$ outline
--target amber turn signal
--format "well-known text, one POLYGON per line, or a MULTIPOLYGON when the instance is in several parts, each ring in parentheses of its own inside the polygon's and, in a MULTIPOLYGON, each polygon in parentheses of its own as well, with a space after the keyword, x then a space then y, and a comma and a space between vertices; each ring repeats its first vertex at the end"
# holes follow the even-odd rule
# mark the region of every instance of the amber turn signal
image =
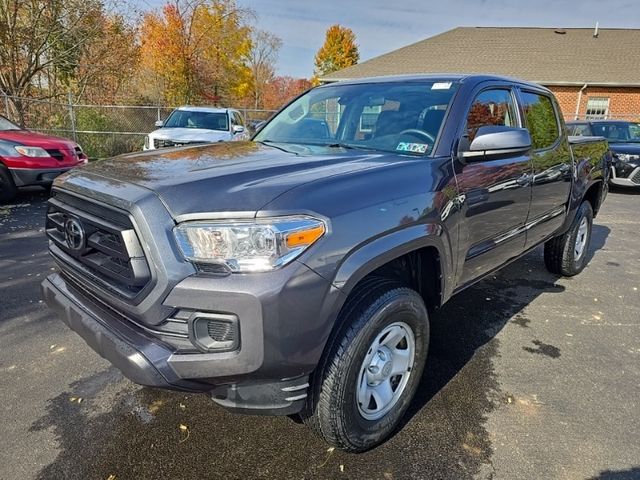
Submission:
POLYGON ((325 228, 324 224, 321 224, 305 230, 293 232, 287 235, 286 240, 286 246, 290 249, 313 244, 317 240, 325 234, 325 228))

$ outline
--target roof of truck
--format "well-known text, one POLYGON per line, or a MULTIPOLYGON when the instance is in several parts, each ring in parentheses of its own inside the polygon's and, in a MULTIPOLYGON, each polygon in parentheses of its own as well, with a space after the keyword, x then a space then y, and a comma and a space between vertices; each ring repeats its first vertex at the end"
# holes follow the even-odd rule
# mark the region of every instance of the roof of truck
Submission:
MULTIPOLYGON (((547 90, 546 88, 538 84, 524 80, 506 76, 490 74, 486 73, 482 74, 470 73, 466 74, 454 73, 431 73, 427 74, 411 74, 389 75, 376 76, 357 78, 339 81, 342 84, 355 84, 378 83, 401 82, 417 82, 421 81, 430 82, 474 82, 479 83, 485 81, 501 81, 518 84, 535 88, 547 90)), ((325 86, 331 85, 333 83, 327 83, 325 86)))

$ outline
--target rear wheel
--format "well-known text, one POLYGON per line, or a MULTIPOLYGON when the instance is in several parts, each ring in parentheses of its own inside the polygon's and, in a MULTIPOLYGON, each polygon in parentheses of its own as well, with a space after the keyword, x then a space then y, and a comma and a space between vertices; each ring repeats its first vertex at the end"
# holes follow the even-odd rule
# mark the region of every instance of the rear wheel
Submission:
POLYGON ((17 188, 10 173, 6 167, 0 165, 0 203, 4 203, 9 201, 13 199, 17 193, 17 188))
POLYGON ((303 420, 329 443, 344 450, 357 452, 372 448, 386 439, 398 425, 415 394, 426 360, 429 337, 428 315, 423 300, 417 292, 388 280, 378 278, 368 280, 351 295, 339 319, 341 328, 332 340, 324 357, 315 374, 307 404, 302 414, 303 420))
POLYGON ((585 267, 587 263, 588 251, 591 235, 593 220, 593 211, 591 205, 588 201, 584 201, 580 206, 576 214, 576 216, 569 230, 562 235, 553 238, 545 243, 544 252, 544 258, 547 269, 551 272, 565 276, 574 276, 581 272, 585 267))

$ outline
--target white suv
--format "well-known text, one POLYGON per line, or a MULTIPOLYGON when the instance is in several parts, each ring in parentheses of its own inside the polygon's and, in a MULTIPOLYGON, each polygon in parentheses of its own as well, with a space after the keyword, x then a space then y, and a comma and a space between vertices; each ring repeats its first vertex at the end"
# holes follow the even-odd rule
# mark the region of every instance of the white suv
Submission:
POLYGON ((165 121, 156 121, 156 127, 162 127, 145 136, 144 150, 193 144, 245 140, 249 139, 249 134, 239 111, 225 108, 199 107, 183 106, 174 110, 165 121))

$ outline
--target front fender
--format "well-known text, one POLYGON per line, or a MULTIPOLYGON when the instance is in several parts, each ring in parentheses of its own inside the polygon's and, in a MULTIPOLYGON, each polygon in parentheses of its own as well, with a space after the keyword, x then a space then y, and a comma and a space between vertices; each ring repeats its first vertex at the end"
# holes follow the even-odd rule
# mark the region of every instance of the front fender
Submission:
MULTIPOLYGON (((379 237, 369 242, 349 253, 337 269, 333 282, 334 285, 348 295, 358 282, 367 275, 383 265, 407 253, 426 247, 435 247, 438 251, 441 261, 442 281, 446 283, 446 279, 450 278, 452 267, 450 261, 452 257, 451 253, 449 236, 441 225, 432 223, 410 226, 379 237)), ((443 287, 442 292, 447 291, 443 287)))
POLYGON ((383 265, 407 253, 426 247, 436 247, 440 260, 442 303, 451 296, 453 281, 453 256, 449 234, 442 225, 434 223, 424 223, 413 225, 382 235, 356 248, 347 254, 338 267, 332 281, 332 286, 327 294, 318 317, 324 319, 325 330, 319 336, 320 344, 323 350, 331 334, 335 329, 338 316, 351 291, 363 278, 383 265))

